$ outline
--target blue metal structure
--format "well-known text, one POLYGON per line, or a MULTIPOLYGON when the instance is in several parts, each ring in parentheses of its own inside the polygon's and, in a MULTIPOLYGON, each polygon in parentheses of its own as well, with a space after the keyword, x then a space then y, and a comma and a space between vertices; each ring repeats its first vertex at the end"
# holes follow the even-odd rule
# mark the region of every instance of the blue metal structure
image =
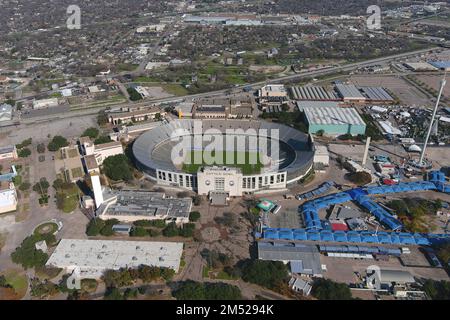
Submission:
POLYGON ((15 167, 13 164, 11 167, 11 171, 10 173, 2 174, 0 176, 0 181, 12 181, 14 177, 18 176, 17 175, 17 172, 15 167))
POLYGON ((311 241, 332 242, 355 243, 393 244, 406 245, 430 245, 439 244, 450 241, 450 234, 427 234, 417 233, 395 232, 352 231, 328 231, 330 230, 318 231, 314 230, 310 231, 303 229, 268 228, 264 228, 262 234, 257 232, 256 236, 267 240, 290 240, 311 241))
POLYGON ((446 184, 446 179, 444 174, 439 171, 432 171, 428 173, 427 181, 409 182, 391 186, 387 185, 381 186, 374 186, 362 188, 356 188, 346 191, 322 197, 306 202, 300 207, 300 211, 303 215, 306 229, 286 229, 264 228, 262 234, 256 234, 265 239, 308 240, 313 241, 336 242, 369 243, 430 245, 450 241, 450 234, 429 234, 398 232, 346 231, 332 231, 324 227, 324 223, 319 219, 318 210, 326 208, 332 205, 338 204, 350 201, 355 201, 374 215, 379 222, 388 228, 394 231, 401 231, 402 227, 401 222, 396 219, 387 211, 369 197, 371 195, 378 195, 402 192, 433 190, 441 192, 450 193, 450 184, 446 184))

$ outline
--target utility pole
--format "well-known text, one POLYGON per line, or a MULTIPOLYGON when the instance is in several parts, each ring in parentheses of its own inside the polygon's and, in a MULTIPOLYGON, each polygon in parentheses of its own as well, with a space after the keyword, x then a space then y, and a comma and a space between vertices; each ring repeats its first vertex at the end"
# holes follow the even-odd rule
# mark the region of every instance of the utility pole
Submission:
POLYGON ((431 118, 428 130, 423 147, 419 162, 418 164, 419 166, 423 164, 423 162, 428 142, 433 126, 433 122, 434 122, 437 111, 439 105, 443 90, 446 84, 445 74, 444 77, 441 81, 441 84, 439 92, 437 99, 431 118))

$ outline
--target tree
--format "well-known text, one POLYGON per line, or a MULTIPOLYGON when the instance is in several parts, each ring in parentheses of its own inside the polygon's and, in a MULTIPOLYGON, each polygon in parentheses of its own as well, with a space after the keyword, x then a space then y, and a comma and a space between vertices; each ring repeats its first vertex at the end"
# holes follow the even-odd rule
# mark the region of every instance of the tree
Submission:
POLYGON ((352 296, 349 287, 345 284, 341 283, 337 283, 331 280, 327 279, 319 278, 314 281, 311 292, 312 295, 320 300, 352 300, 352 296))
POLYGON ((279 286, 287 280, 288 274, 288 270, 286 265, 279 261, 250 260, 243 263, 242 272, 242 278, 244 281, 254 283, 270 289, 273 289, 279 286))
POLYGON ((124 296, 123 296, 118 288, 114 288, 108 288, 105 292, 104 296, 104 300, 124 300, 124 296))
POLYGON ((45 147, 44 143, 39 143, 37 146, 37 152, 41 154, 44 153, 45 153, 45 147))
POLYGON ((121 180, 128 181, 132 180, 133 178, 128 159, 124 154, 117 155, 106 158, 103 164, 104 170, 107 177, 113 180, 117 181, 121 180))
POLYGON ((347 176, 348 180, 355 184, 360 185, 364 185, 369 183, 372 182, 372 177, 370 173, 363 171, 359 171, 361 172, 357 172, 349 173, 347 176))
POLYGON ((18 155, 21 158, 25 158, 31 155, 31 150, 28 148, 24 148, 19 150, 18 155))
POLYGON ((42 251, 35 248, 35 244, 41 240, 45 240, 48 245, 52 245, 56 240, 53 235, 46 234, 42 235, 38 234, 34 234, 24 239, 21 244, 11 255, 12 261, 17 264, 20 264, 25 269, 37 267, 43 267, 48 259, 48 255, 42 251))
POLYGON ((33 191, 34 191, 39 194, 44 195, 48 193, 49 184, 45 177, 42 177, 33 187, 33 191))
POLYGON ((190 280, 179 283, 178 288, 172 292, 173 296, 178 300, 236 300, 243 299, 239 288, 235 286, 224 283, 202 283, 190 280))
POLYGON ((169 237, 174 237, 179 235, 179 230, 174 222, 167 224, 166 228, 164 228, 162 232, 164 236, 169 237))
POLYGON ((86 234, 89 236, 97 236, 105 225, 104 221, 101 219, 91 219, 88 224, 86 228, 86 234))
POLYGON ((68 146, 69 144, 66 138, 63 137, 58 135, 56 136, 53 137, 53 138, 47 146, 49 151, 53 151, 54 152, 59 150, 60 148, 68 146))
POLYGON ((104 110, 103 110, 101 111, 100 111, 97 117, 97 123, 102 126, 103 125, 107 124, 109 121, 108 122, 108 117, 104 110))
POLYGON ((31 185, 30 183, 26 182, 22 183, 19 187, 19 190, 24 191, 26 191, 30 189, 31 185))
POLYGON ((189 220, 192 222, 195 222, 199 220, 200 218, 200 212, 196 211, 192 211, 194 212, 191 212, 189 216, 189 220))
POLYGON ((193 197, 193 203, 195 206, 199 206, 200 205, 202 200, 201 196, 197 195, 196 195, 194 196, 193 197))
POLYGON ((128 286, 132 284, 133 280, 128 269, 123 268, 119 270, 106 270, 103 274, 102 278, 107 288, 112 288, 128 286))
POLYGON ((95 139, 94 143, 95 145, 102 144, 110 142, 112 142, 111 138, 108 136, 101 136, 96 139, 95 139))
POLYGON ((427 279, 423 285, 423 289, 432 300, 450 300, 450 282, 448 281, 440 280, 442 281, 436 281, 431 279, 427 279))
POLYGON ((127 88, 127 91, 130 97, 130 100, 133 101, 137 101, 142 99, 141 93, 140 95, 134 88, 127 88))
POLYGON ((195 229, 195 225, 192 223, 186 223, 188 224, 184 224, 179 230, 179 235, 185 237, 192 237, 195 229))
POLYGON ((92 139, 93 139, 97 138, 99 134, 99 130, 97 128, 91 127, 87 129, 82 133, 81 137, 88 137, 92 139))
POLYGON ((148 235, 148 233, 146 229, 142 227, 133 227, 130 233, 130 236, 135 237, 144 237, 148 235))

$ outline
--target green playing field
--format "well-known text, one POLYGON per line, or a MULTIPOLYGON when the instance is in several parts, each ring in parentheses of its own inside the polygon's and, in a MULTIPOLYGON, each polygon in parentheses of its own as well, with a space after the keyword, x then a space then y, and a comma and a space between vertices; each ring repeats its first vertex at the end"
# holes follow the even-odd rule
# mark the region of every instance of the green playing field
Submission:
POLYGON ((212 166, 214 165, 240 168, 244 175, 259 174, 263 165, 260 158, 260 154, 256 152, 220 151, 190 151, 187 155, 182 167, 183 171, 193 174, 193 173, 197 173, 198 169, 203 166, 212 166), (204 158, 212 158, 213 161, 208 161, 204 158), (201 161, 197 161, 198 158, 201 161))

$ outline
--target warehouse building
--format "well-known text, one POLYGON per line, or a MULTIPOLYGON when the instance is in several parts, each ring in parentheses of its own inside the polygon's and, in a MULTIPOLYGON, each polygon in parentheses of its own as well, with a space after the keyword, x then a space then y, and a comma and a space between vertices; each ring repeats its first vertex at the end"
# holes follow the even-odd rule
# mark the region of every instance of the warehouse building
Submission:
POLYGON ((409 62, 403 64, 409 69, 413 71, 436 71, 437 69, 436 67, 426 62, 409 62))
POLYGON ((308 126, 308 133, 313 134, 323 131, 324 134, 334 136, 346 134, 357 135, 365 135, 366 125, 361 117, 354 108, 343 108, 332 106, 328 107, 306 107, 298 108, 304 113, 308 126))
POLYGON ((366 102, 367 98, 362 94, 358 88, 354 85, 337 84, 336 83, 335 88, 338 94, 343 100, 344 102, 351 103, 362 103, 366 102))
POLYGON ((367 100, 373 103, 393 103, 394 99, 384 88, 380 87, 359 87, 359 89, 367 98, 367 100))
POLYGON ((305 86, 301 87, 292 87, 289 89, 291 96, 294 100, 304 100, 325 101, 338 101, 342 99, 333 91, 329 90, 321 86, 305 86))
POLYGON ((184 243, 175 242, 124 241, 108 240, 90 240, 62 239, 47 262, 45 267, 62 268, 68 273, 74 272, 81 278, 88 278, 99 279, 106 270, 118 270, 122 268, 137 268, 142 265, 170 268, 178 273, 184 243))
POLYGON ((291 272, 299 275, 315 277, 322 277, 322 269, 320 261, 320 254, 316 246, 310 245, 305 245, 297 243, 282 243, 262 242, 258 242, 258 258, 262 260, 277 261, 281 261, 284 263, 290 263, 291 272))
POLYGON ((428 63, 432 64, 431 65, 438 69, 445 71, 450 71, 450 61, 433 61, 428 63))
POLYGON ((395 286, 402 285, 408 285, 413 284, 416 282, 413 276, 409 272, 400 270, 393 270, 381 269, 379 266, 373 265, 367 268, 366 286, 370 289, 381 290, 386 290, 390 291, 394 289, 395 286))

